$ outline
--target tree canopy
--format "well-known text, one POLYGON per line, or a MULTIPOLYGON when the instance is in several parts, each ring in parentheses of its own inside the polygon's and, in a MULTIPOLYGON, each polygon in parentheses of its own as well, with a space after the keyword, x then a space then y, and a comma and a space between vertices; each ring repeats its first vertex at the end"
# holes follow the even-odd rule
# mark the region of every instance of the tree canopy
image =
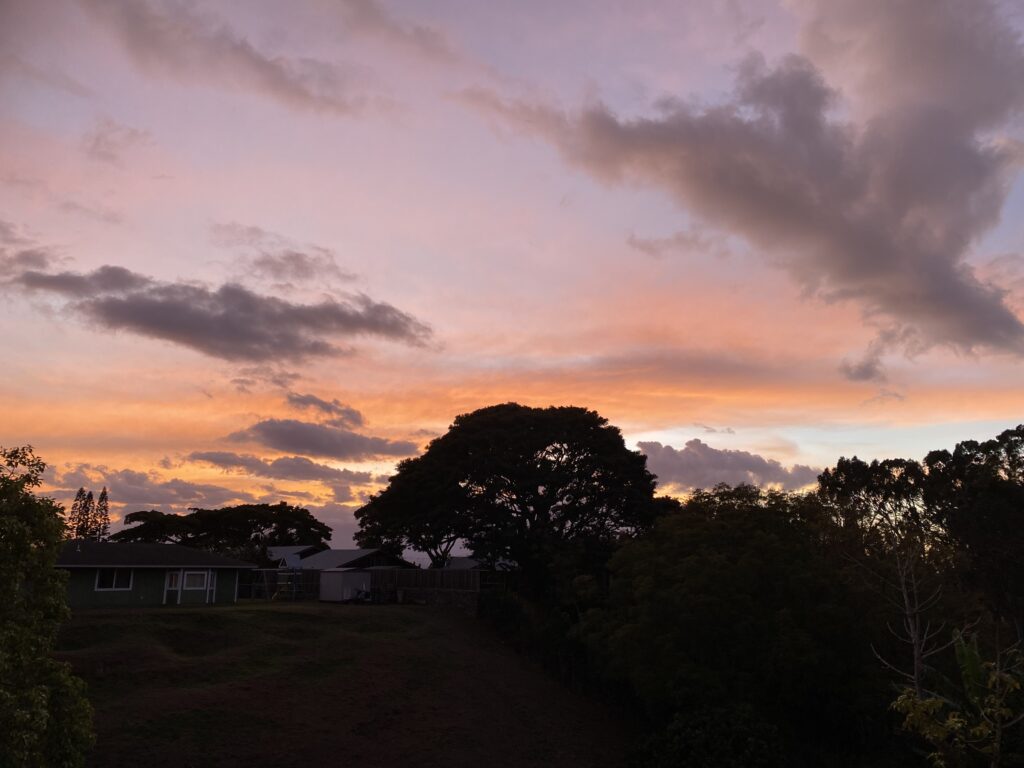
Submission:
POLYGON ((111 536, 111 541, 126 542, 177 543, 198 548, 233 554, 242 558, 264 560, 267 546, 302 545, 325 547, 331 535, 331 528, 317 519, 306 509, 281 502, 275 505, 265 504, 249 504, 213 509, 192 508, 186 516, 152 510, 133 512, 124 517, 129 526, 111 536))
POLYGON ((68 616, 65 587, 66 573, 54 567, 65 537, 61 509, 52 500, 36 496, 33 490, 40 485, 44 463, 27 447, 0 450, 0 676, 0 765, 66 768, 83 765, 85 753, 92 743, 91 709, 84 696, 84 683, 72 675, 68 666, 51 658, 59 626, 68 616))
POLYGON ((492 566, 515 565, 529 578, 542 578, 557 558, 573 547, 606 549, 619 539, 650 527, 660 506, 654 500, 655 477, 646 469, 646 457, 627 449, 619 430, 595 412, 577 407, 533 408, 509 402, 458 416, 446 434, 432 441, 423 455, 402 462, 386 488, 355 513, 361 527, 356 539, 363 545, 410 547, 427 553, 435 566, 443 564, 457 541, 463 541, 477 558, 492 566))

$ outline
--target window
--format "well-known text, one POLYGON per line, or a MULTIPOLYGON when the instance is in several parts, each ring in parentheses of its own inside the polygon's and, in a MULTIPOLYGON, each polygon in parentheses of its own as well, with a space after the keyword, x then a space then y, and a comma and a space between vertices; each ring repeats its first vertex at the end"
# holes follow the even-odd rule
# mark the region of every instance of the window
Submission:
POLYGON ((167 573, 167 582, 166 589, 175 590, 179 589, 180 579, 180 572, 176 571, 171 571, 167 573))
POLYGON ((184 577, 184 590, 202 590, 206 589, 207 583, 207 573, 204 571, 197 571, 193 572, 185 572, 184 577))
POLYGON ((129 591, 132 589, 133 575, 132 569, 116 568, 97 569, 95 591, 129 591))

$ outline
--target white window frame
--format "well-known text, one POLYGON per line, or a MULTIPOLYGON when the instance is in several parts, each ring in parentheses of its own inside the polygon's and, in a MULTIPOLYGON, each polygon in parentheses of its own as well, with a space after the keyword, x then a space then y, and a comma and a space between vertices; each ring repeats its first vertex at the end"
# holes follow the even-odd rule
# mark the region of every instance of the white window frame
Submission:
POLYGON ((97 568, 94 583, 94 591, 98 592, 117 591, 132 591, 134 580, 134 569, 128 568, 105 567, 103 568, 97 568), (114 571, 114 576, 112 584, 116 585, 117 581, 117 571, 125 571, 126 569, 129 573, 129 583, 127 587, 119 587, 115 586, 107 587, 99 587, 99 576, 102 571, 114 571))
POLYGON ((181 583, 182 585, 182 589, 186 591, 205 591, 209 582, 209 576, 208 571, 202 570, 186 570, 183 574, 181 583), (201 575, 203 578, 203 582, 201 586, 188 586, 188 579, 190 575, 201 575))

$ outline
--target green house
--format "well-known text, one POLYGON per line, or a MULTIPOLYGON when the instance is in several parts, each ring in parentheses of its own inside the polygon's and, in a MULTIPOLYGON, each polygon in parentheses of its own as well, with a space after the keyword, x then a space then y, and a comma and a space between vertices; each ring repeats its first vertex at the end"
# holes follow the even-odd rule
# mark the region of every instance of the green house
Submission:
POLYGON ((57 561, 57 567, 69 571, 68 591, 69 605, 73 608, 145 607, 167 605, 231 604, 237 600, 240 572, 253 569, 253 565, 220 555, 175 544, 120 543, 72 540, 66 543, 57 561))

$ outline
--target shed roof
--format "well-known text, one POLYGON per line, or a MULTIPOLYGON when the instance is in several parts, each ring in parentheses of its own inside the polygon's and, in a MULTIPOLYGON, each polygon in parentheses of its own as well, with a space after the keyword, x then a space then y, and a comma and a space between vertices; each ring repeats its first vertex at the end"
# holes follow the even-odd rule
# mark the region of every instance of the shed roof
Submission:
POLYGON ((215 553, 196 549, 176 544, 154 543, 129 543, 99 542, 87 540, 71 540, 66 542, 57 560, 56 566, 63 568, 109 567, 122 566, 129 567, 187 567, 248 569, 256 566, 215 553))
POLYGON ((412 564, 393 554, 377 549, 333 549, 316 553, 299 561, 298 567, 302 569, 322 570, 331 568, 388 566, 395 567, 412 567, 412 564))
POLYGON ((284 546, 269 546, 267 549, 268 556, 271 561, 279 564, 283 562, 286 568, 300 568, 300 562, 303 558, 316 553, 320 549, 314 545, 286 545, 284 546))
POLYGON ((301 560, 297 566, 303 569, 312 569, 319 570, 343 567, 347 564, 378 552, 376 549, 329 549, 312 555, 301 560))
POLYGON ((267 547, 267 551, 270 557, 275 558, 282 558, 291 555, 297 555, 302 556, 303 554, 316 552, 318 548, 316 545, 286 545, 280 546, 276 545, 267 547))

